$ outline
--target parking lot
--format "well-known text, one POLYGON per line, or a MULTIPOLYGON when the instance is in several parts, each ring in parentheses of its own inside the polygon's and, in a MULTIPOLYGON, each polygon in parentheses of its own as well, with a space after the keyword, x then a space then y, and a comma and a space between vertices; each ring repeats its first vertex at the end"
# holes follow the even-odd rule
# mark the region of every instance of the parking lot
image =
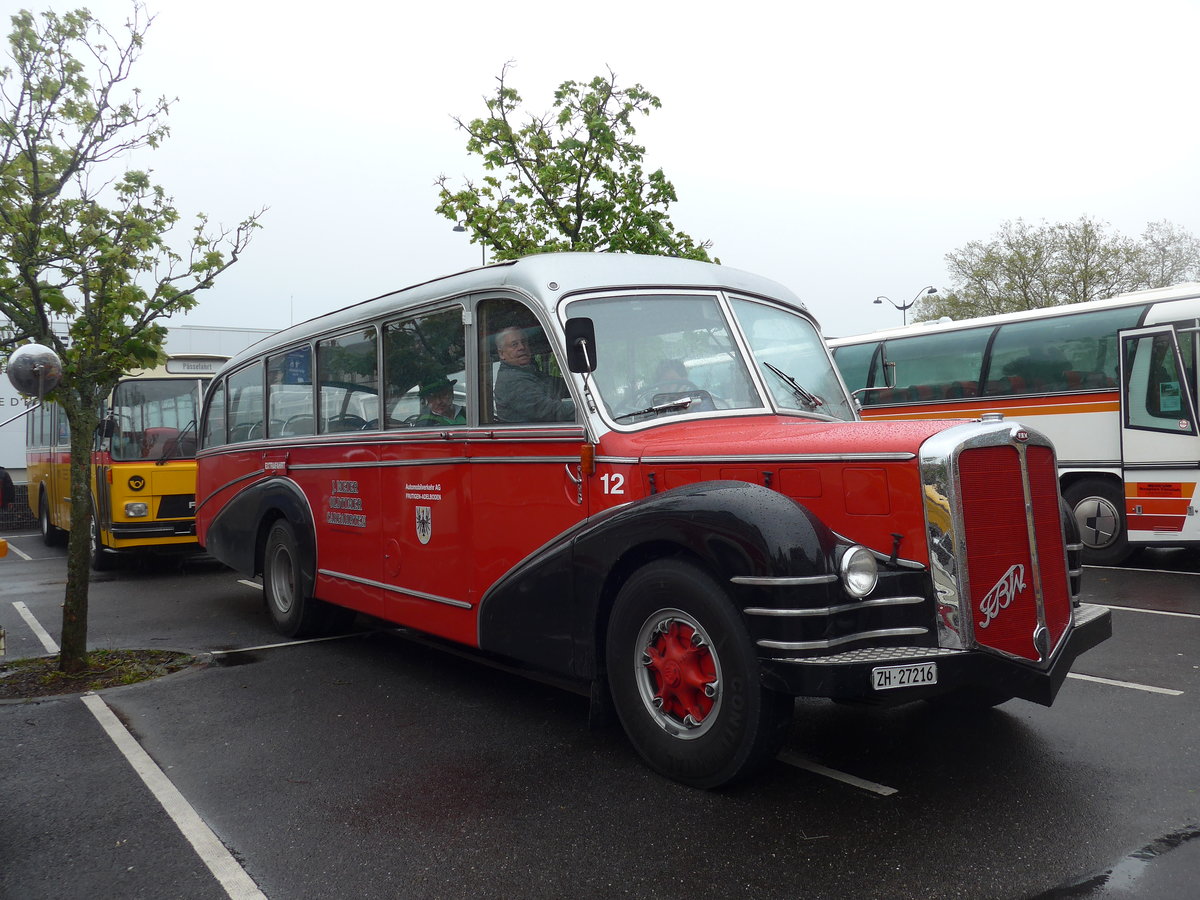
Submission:
MULTIPOLYGON (((800 700, 784 752, 760 777, 733 789, 704 793, 666 781, 644 768, 618 727, 589 728, 587 699, 445 652, 368 622, 341 640, 283 643, 268 626, 259 588, 203 558, 181 566, 124 567, 93 582, 89 634, 95 647, 163 647, 203 653, 203 664, 154 682, 41 702, 0 704, 0 897, 433 897, 690 896, 952 898, 1191 897, 1200 860, 1200 792, 1200 585, 1192 556, 1175 553, 1137 561, 1148 568, 1087 570, 1084 600, 1114 606, 1114 639, 1083 656, 1051 709, 1014 700, 984 715, 947 715, 920 703, 888 710, 800 700)), ((37 535, 9 535, 14 551, 0 563, 0 624, 8 633, 8 658, 43 654, 58 633, 65 564, 62 550, 43 547, 37 535)))

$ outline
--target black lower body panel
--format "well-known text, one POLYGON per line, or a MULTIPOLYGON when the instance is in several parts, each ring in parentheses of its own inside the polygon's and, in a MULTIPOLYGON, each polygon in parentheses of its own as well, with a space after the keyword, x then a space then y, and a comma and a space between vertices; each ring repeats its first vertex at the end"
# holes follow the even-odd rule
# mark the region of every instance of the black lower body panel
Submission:
POLYGON ((1111 611, 1097 605, 1084 604, 1074 610, 1074 625, 1047 664, 1028 663, 981 650, 956 650, 922 647, 875 647, 844 652, 832 656, 786 659, 762 658, 764 683, 772 689, 798 696, 891 703, 907 702, 962 690, 980 689, 1008 694, 1050 707, 1077 656, 1112 636, 1111 611), (876 691, 871 671, 884 666, 919 666, 927 663, 937 663, 937 682, 876 691))

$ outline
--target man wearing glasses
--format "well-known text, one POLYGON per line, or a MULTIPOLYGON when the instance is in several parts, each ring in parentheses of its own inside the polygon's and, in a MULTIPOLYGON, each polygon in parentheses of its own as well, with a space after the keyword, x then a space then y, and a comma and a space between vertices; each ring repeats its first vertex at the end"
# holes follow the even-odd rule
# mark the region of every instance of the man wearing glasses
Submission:
POLYGON ((496 337, 497 352, 501 361, 494 388, 494 395, 497 419, 504 422, 574 421, 573 402, 562 397, 564 385, 561 380, 540 372, 534 359, 524 329, 513 326, 501 330, 496 337))

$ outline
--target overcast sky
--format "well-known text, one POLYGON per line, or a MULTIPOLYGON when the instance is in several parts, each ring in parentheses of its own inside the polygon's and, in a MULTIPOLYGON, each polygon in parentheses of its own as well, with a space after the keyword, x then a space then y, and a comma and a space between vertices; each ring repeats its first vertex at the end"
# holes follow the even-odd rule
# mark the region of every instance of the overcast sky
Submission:
MULTIPOLYGON (((152 169, 186 218, 201 210, 229 226, 260 206, 271 207, 246 254, 179 324, 276 328, 384 292, 475 265, 481 250, 436 213, 435 177, 481 174, 451 116, 478 117, 505 61, 515 61, 508 80, 533 112, 548 109, 555 85, 615 70, 621 85, 641 84, 662 99, 663 107, 638 123, 649 167, 662 166, 681 198, 670 212, 679 230, 711 242, 722 263, 773 277, 799 293, 830 336, 899 324, 900 313, 871 303, 880 293, 906 303, 925 285, 946 286, 945 253, 990 236, 1008 219, 1067 221, 1088 214, 1133 237, 1152 221, 1166 219, 1200 236, 1200 127, 1194 42, 1200 31, 1200 3, 1180 0, 1011 0, 1007 2, 693 2, 605 0, 599 3, 489 2, 419 3, 150 0, 156 18, 131 82, 150 94, 176 96, 167 144, 131 164, 152 169)), ((124 0, 54 1, 55 10, 84 5, 110 25, 123 21, 132 5, 124 0)))

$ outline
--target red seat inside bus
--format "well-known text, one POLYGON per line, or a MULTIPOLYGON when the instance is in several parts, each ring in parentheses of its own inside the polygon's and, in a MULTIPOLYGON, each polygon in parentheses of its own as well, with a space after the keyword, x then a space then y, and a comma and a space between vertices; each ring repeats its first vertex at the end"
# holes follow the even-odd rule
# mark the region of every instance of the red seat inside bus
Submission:
POLYGON ((142 439, 143 458, 156 458, 161 456, 169 449, 174 452, 179 435, 179 429, 171 427, 150 427, 145 430, 142 439))

